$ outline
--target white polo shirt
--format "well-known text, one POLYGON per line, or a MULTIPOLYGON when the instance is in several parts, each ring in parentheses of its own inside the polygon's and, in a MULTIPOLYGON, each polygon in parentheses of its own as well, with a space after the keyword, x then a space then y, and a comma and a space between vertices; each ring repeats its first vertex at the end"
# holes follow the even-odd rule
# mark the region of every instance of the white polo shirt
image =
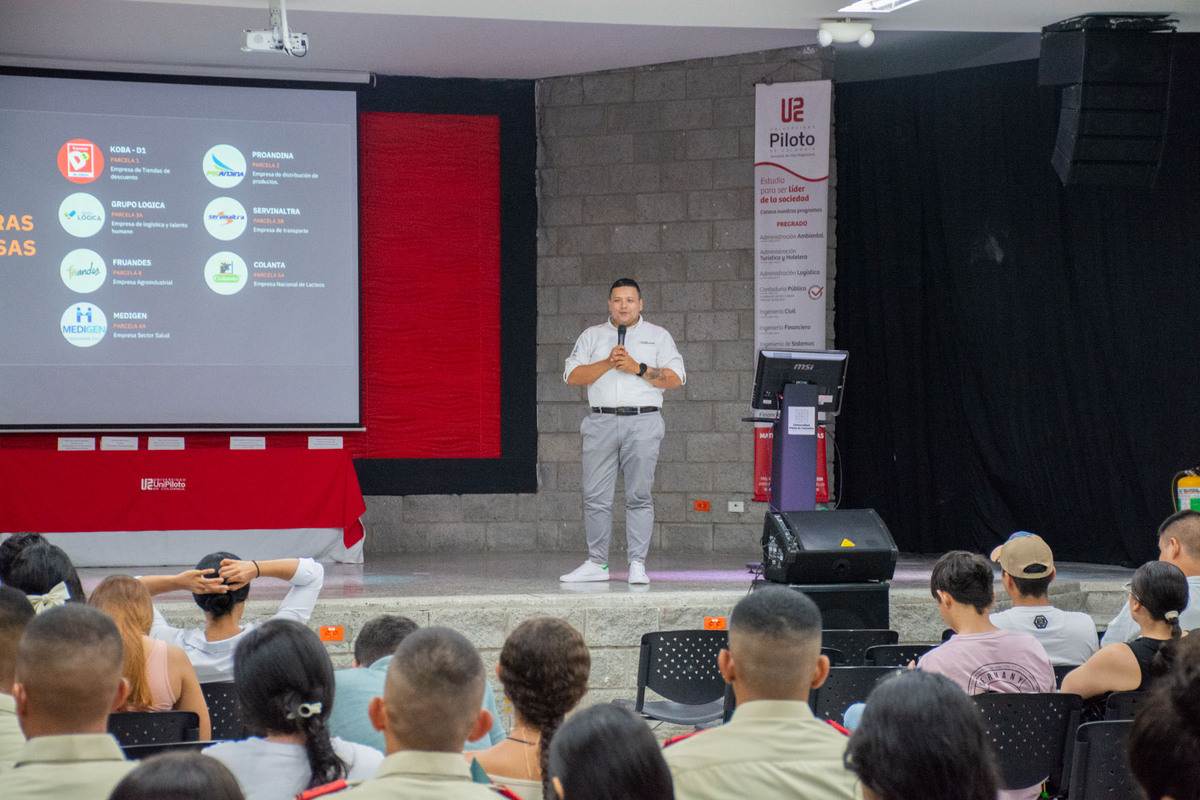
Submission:
MULTIPOLYGON (((611 369, 588 387, 588 402, 590 407, 662 407, 663 391, 636 375, 611 369)), ((669 332, 639 316, 638 322, 627 328, 624 347, 635 360, 652 368, 668 368, 677 374, 682 382, 686 382, 684 362, 669 332)), ((617 344, 617 327, 608 319, 605 323, 589 327, 579 336, 572 351, 566 360, 563 377, 564 383, 575 368, 606 359, 617 344)))
POLYGON ((1052 606, 1015 606, 1005 611, 990 615, 991 623, 1002 629, 1026 632, 1034 636, 1042 644, 1053 666, 1079 665, 1085 662, 1099 648, 1099 639, 1093 619, 1086 613, 1065 611, 1052 606))

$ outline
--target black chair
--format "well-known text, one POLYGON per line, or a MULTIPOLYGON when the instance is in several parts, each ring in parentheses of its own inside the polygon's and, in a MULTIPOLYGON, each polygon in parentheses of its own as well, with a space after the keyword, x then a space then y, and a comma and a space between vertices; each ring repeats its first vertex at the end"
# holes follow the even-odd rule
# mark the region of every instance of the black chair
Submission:
POLYGON ((683 725, 699 726, 720 720, 724 714, 726 685, 718 669, 717 658, 719 651, 727 646, 727 631, 677 630, 645 633, 641 639, 636 700, 632 703, 627 700, 613 701, 652 719, 683 725), (647 688, 666 699, 659 701, 646 701, 645 696, 647 688))
POLYGON ((231 682, 213 682, 201 684, 201 689, 209 711, 212 730, 212 740, 238 740, 246 737, 245 728, 237 701, 235 684, 231 682))
POLYGON ((841 650, 830 647, 821 647, 821 654, 826 656, 829 658, 831 666, 840 666, 845 665, 845 656, 841 650))
POLYGON ((864 701, 879 680, 901 671, 893 667, 852 666, 832 668, 825 683, 810 693, 809 703, 816 717, 841 723, 846 709, 854 703, 864 701))
POLYGON ((937 645, 926 643, 909 643, 905 644, 874 645, 866 650, 866 663, 871 666, 892 667, 906 667, 909 663, 917 660, 937 645))
POLYGON ((726 723, 730 721, 736 708, 736 696, 732 684, 726 684, 723 700, 722 724, 726 723))
POLYGON ((121 746, 121 750, 128 760, 141 760, 162 753, 200 751, 213 745, 215 741, 184 741, 186 742, 162 743, 148 744, 121 746))
POLYGON ((1061 687, 1062 681, 1068 673, 1077 668, 1080 665, 1060 665, 1058 666, 1054 666, 1053 669, 1055 676, 1055 683, 1056 687, 1061 687))
POLYGON ((1078 724, 1082 701, 1078 695, 1053 693, 987 693, 973 697, 984 718, 988 737, 992 741, 1001 773, 1001 787, 1005 789, 1022 789, 1049 779, 1052 785, 1061 786, 1067 759, 1068 744, 1078 724))
POLYGON ((199 719, 197 713, 181 711, 165 711, 161 712, 122 712, 109 714, 107 724, 108 732, 114 736, 122 747, 136 745, 161 744, 196 741, 199 737, 199 719))
POLYGON ((1133 720, 1137 711, 1146 700, 1148 696, 1144 691, 1125 691, 1110 693, 1105 702, 1104 721, 1133 720))
POLYGON ((1068 796, 1072 800, 1096 800, 1100 798, 1137 798, 1144 797, 1132 774, 1128 759, 1127 740, 1133 723, 1128 720, 1085 723, 1078 728, 1075 738, 1068 796))
POLYGON ((883 629, 828 629, 822 631, 822 647, 840 650, 845 658, 844 666, 865 666, 866 650, 874 645, 895 644, 899 641, 899 634, 895 631, 883 629))

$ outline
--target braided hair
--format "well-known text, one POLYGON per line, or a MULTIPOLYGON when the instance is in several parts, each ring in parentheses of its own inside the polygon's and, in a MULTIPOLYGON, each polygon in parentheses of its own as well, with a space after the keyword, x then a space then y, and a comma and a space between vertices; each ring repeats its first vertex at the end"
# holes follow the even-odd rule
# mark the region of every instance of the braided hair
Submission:
POLYGON ((334 701, 334 677, 332 664, 327 652, 315 633, 301 623, 291 620, 273 619, 247 633, 236 646, 234 673, 237 699, 248 728, 259 734, 273 733, 302 734, 311 772, 308 789, 346 777, 348 771, 346 763, 335 753, 327 723, 334 701))
POLYGON ((590 653, 581 634, 564 619, 552 617, 534 617, 518 625, 506 639, 499 657, 499 678, 510 701, 523 720, 540 731, 539 764, 545 798, 557 797, 550 782, 549 755, 550 742, 565 716, 582 698, 586 691, 590 670, 590 653))

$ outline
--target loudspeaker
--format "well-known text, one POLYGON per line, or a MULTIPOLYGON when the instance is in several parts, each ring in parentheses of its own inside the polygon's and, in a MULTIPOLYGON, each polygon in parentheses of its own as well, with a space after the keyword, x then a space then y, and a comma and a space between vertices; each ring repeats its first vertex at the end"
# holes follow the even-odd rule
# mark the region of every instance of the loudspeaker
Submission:
POLYGON ((873 509, 828 511, 766 512, 762 537, 764 576, 771 581, 790 584, 833 584, 888 580, 893 576, 898 556, 898 550, 885 524, 873 509))
MULTIPOLYGON (((821 584, 789 585, 789 587, 806 595, 818 606, 822 617, 822 627, 826 629, 890 629, 889 598, 890 584, 885 581, 859 584, 821 584)), ((754 588, 771 585, 771 583, 759 582, 754 588)))
POLYGON ((1068 20, 1043 29, 1039 67, 1039 84, 1065 86, 1061 93, 1058 130, 1051 162, 1063 185, 1153 186, 1158 169, 1166 129, 1173 35, 1161 15, 1147 15, 1146 20, 1121 29, 1115 25, 1127 23, 1098 15, 1068 20))

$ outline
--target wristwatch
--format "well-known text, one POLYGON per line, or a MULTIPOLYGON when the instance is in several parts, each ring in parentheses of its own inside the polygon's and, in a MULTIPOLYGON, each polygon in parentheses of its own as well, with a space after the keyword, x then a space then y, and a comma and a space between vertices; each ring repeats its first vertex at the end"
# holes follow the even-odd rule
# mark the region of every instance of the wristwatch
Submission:
POLYGON ((648 368, 647 364, 639 362, 639 370, 636 377, 643 377, 645 374, 648 368))

